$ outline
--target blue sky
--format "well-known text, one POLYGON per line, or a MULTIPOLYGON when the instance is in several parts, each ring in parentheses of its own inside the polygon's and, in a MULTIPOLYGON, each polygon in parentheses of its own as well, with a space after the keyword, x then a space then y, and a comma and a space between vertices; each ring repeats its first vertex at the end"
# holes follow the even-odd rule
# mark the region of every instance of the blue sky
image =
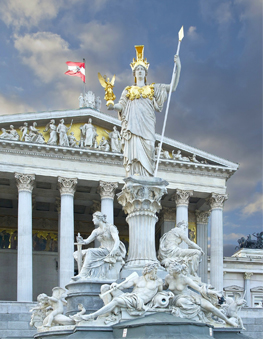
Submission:
MULTIPOLYGON (((186 0, 182 1, 168 0, 95 0, 91 1, 83 0, 2 0, 0 10, 0 63, 1 67, 0 88, 0 115, 36 111, 78 108, 78 95, 82 90, 81 79, 64 76, 67 60, 80 61, 86 57, 86 70, 87 88, 103 98, 103 91, 97 79, 97 72, 109 75, 116 74, 115 95, 119 97, 123 88, 132 83, 133 79, 129 65, 135 55, 134 45, 145 44, 145 54, 150 64, 148 82, 169 83, 173 66, 173 59, 177 46, 177 33, 184 24, 185 34, 180 53, 182 68, 181 77, 178 88, 172 97, 166 132, 166 136, 240 164, 240 170, 227 182, 229 198, 225 204, 224 219, 224 235, 225 255, 231 254, 240 236, 262 231, 262 24, 262 0, 256 0, 186 0)), ((157 132, 161 131, 163 114, 157 114, 157 132)))

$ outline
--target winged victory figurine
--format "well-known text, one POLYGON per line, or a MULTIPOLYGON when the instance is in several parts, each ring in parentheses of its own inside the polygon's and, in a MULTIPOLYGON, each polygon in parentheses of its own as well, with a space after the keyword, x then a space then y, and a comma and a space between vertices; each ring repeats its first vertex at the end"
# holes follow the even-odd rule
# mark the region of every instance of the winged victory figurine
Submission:
POLYGON ((105 95, 104 99, 108 102, 106 102, 106 106, 109 106, 110 104, 114 105, 114 101, 116 98, 116 97, 113 92, 113 90, 115 79, 115 75, 112 77, 111 82, 109 77, 107 78, 105 74, 103 78, 99 72, 98 74, 98 78, 100 82, 100 83, 105 90, 105 95))

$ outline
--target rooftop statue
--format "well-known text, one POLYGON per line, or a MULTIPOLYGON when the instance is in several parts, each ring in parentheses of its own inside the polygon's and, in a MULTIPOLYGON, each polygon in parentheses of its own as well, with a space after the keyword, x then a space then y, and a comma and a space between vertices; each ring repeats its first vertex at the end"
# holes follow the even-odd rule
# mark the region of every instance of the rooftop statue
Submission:
POLYGON ((252 235, 257 238, 256 239, 252 239, 251 234, 248 235, 246 240, 245 237, 241 237, 241 238, 237 240, 239 244, 239 246, 236 246, 236 249, 248 248, 253 249, 263 249, 263 232, 259 232, 261 233, 253 233, 252 235))
MULTIPOLYGON (((108 105, 108 110, 117 110, 119 118, 122 122, 121 136, 122 140, 122 146, 124 157, 124 165, 127 177, 135 174, 143 176, 154 176, 155 164, 154 158, 155 154, 155 124, 156 122, 155 111, 161 112, 170 89, 170 84, 153 84, 148 85, 146 79, 148 72, 149 64, 144 57, 144 46, 135 46, 136 52, 136 57, 131 64, 134 80, 134 85, 125 88, 118 103, 108 105)), ((177 65, 177 69, 175 79, 172 85, 172 91, 175 91, 179 81, 181 66, 179 56, 175 55, 174 60, 177 65)))
POLYGON ((94 229, 89 237, 85 240, 79 235, 77 239, 78 244, 88 245, 96 239, 101 243, 100 248, 90 248, 74 252, 74 257, 78 263, 78 265, 81 269, 78 275, 72 278, 73 281, 91 279, 110 279, 116 272, 114 279, 117 279, 120 270, 124 262, 123 260, 126 254, 126 250, 124 244, 119 239, 117 227, 106 222, 106 216, 100 212, 95 212, 93 215, 93 224, 98 227, 94 229))
POLYGON ((163 235, 160 240, 160 245, 159 249, 158 258, 165 267, 169 267, 170 261, 185 258, 188 262, 189 269, 189 273, 193 276, 198 278, 197 271, 202 254, 204 254, 203 250, 196 244, 188 238, 185 233, 185 229, 189 227, 186 222, 183 221, 178 223, 176 227, 171 230, 163 235), (178 246, 184 241, 189 247, 189 249, 183 249, 178 246))
POLYGON ((113 131, 109 133, 106 130, 104 131, 108 134, 111 141, 111 151, 115 153, 120 153, 121 151, 121 137, 119 131, 118 131, 116 126, 114 126, 113 129, 113 131))
POLYGON ((47 143, 47 144, 52 145, 57 145, 58 136, 57 135, 57 127, 55 125, 55 120, 52 119, 46 126, 44 130, 44 132, 48 132, 49 130, 50 134, 50 137, 47 143))
POLYGON ((64 119, 62 119, 61 118, 60 123, 57 128, 57 132, 59 135, 59 146, 69 146, 69 141, 68 136, 67 134, 69 130, 70 130, 72 126, 73 121, 72 119, 71 123, 69 127, 66 127, 64 124, 64 119))

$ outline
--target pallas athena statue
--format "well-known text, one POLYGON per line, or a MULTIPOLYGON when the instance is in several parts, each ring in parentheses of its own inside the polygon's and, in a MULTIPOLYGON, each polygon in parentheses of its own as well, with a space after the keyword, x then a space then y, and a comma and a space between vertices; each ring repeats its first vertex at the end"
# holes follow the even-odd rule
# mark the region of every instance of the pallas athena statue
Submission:
POLYGON ((124 90, 118 103, 109 105, 108 109, 117 111, 119 118, 122 122, 121 136, 122 140, 122 147, 124 158, 124 165, 127 176, 135 175, 146 176, 154 176, 155 164, 154 158, 155 154, 155 124, 156 122, 155 111, 161 112, 165 101, 170 90, 171 85, 174 92, 179 81, 181 66, 179 56, 175 55, 174 60, 177 66, 177 70, 174 82, 170 85, 162 84, 153 84, 148 85, 146 80, 148 72, 149 64, 144 56, 144 46, 135 46, 136 52, 136 57, 130 65, 132 69, 134 80, 134 86, 127 86, 124 90))

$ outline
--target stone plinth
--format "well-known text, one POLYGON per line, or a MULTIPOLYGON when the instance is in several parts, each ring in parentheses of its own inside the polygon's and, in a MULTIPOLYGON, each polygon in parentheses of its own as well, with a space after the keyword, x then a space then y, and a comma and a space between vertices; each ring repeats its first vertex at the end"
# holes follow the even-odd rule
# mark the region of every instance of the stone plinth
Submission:
POLYGON ((156 257, 155 240, 155 225, 158 219, 156 215, 161 209, 161 199, 163 194, 167 193, 166 187, 169 183, 160 178, 148 177, 133 176, 124 179, 125 183, 121 193, 118 194, 118 201, 123 207, 124 212, 128 215, 126 220, 129 225, 129 253, 127 261, 122 272, 122 277, 126 276, 123 271, 127 270, 129 271, 141 269, 148 263, 159 263, 156 257))
POLYGON ((65 287, 68 291, 66 299, 67 299, 67 309, 66 316, 75 314, 79 311, 78 304, 83 304, 88 313, 92 313, 96 311, 103 306, 103 300, 99 297, 101 285, 106 284, 110 284, 115 280, 107 281, 103 281, 95 280, 93 281, 79 281, 70 283, 65 287))

